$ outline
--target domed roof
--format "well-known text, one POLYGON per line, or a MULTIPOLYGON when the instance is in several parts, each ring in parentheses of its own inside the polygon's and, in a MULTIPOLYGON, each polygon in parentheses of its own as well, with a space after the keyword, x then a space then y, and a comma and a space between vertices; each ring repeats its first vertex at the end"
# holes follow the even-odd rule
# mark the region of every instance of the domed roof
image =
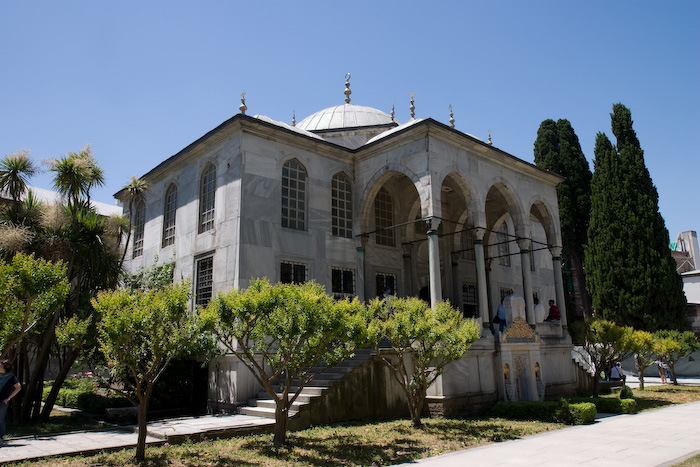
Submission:
POLYGON ((369 107, 350 104, 349 103, 323 109, 303 119, 296 127, 308 131, 320 131, 345 128, 352 128, 383 125, 394 123, 398 123, 387 114, 377 109, 369 107))

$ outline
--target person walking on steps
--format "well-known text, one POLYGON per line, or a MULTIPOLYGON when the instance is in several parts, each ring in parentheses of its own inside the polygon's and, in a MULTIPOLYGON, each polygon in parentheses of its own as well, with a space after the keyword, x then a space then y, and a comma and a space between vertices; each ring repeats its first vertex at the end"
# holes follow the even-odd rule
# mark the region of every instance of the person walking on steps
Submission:
POLYGON ((0 362, 0 445, 2 445, 4 436, 6 429, 6 416, 10 400, 16 396, 21 391, 21 386, 17 378, 12 372, 13 368, 12 364, 9 360, 5 359, 0 362))

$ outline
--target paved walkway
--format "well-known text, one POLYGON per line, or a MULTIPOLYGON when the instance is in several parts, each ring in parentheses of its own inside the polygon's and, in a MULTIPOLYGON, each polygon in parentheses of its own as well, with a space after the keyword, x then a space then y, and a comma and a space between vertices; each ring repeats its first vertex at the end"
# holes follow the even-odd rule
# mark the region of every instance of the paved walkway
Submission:
MULTIPOLYGON (((108 450, 135 446, 137 441, 136 427, 131 426, 122 428, 102 429, 44 436, 14 438, 6 440, 0 451, 0 463, 33 459, 64 454, 81 453, 87 454, 108 450)), ((269 430, 274 426, 274 420, 244 415, 232 415, 222 416, 213 415, 197 417, 185 417, 152 422, 148 426, 147 444, 161 444, 168 441, 172 443, 181 442, 184 437, 210 436, 215 437, 228 437, 238 434, 269 430)))
POLYGON ((648 467, 671 466, 695 454, 700 454, 700 401, 676 406, 648 411, 635 415, 618 415, 601 418, 593 424, 572 427, 514 440, 465 450, 401 465, 405 467, 444 467, 471 466, 480 467, 503 466, 526 466, 557 467, 577 466, 596 467, 648 467))

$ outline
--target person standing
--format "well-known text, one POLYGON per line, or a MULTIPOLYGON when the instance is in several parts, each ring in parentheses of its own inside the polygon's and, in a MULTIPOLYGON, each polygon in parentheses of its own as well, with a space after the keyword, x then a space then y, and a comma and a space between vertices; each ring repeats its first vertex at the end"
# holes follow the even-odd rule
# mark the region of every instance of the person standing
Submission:
POLYGON ((0 362, 0 445, 2 444, 4 435, 6 431, 6 415, 9 405, 10 400, 16 396, 21 391, 21 386, 17 378, 12 372, 13 368, 12 364, 9 360, 5 359, 0 362))
POLYGON ((497 311, 497 318, 499 326, 499 333, 503 333, 505 331, 506 325, 506 312, 502 299, 501 303, 499 303, 497 311))

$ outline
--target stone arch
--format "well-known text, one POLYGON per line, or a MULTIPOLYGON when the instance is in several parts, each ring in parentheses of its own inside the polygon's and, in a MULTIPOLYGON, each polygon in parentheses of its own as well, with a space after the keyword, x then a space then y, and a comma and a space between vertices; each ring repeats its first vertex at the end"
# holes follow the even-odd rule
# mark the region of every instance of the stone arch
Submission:
POLYGON ((508 213, 513 222, 514 232, 517 237, 525 237, 527 232, 527 225, 528 223, 523 214, 522 203, 518 195, 506 185, 506 180, 501 177, 497 177, 490 185, 484 203, 484 209, 487 229, 493 230, 503 218, 503 214, 508 213))
POLYGON ((446 172, 436 178, 440 180, 441 210, 445 232, 455 233, 450 240, 452 246, 451 250, 461 250, 461 235, 456 235, 456 233, 479 226, 482 217, 477 209, 479 202, 479 195, 476 187, 459 173, 454 171, 446 172))
POLYGON ((430 196, 425 196, 426 190, 419 176, 413 172, 398 164, 388 164, 380 170, 369 180, 360 196, 358 202, 361 233, 369 232, 373 223, 372 219, 374 204, 374 200, 381 187, 385 187, 392 181, 408 179, 414 187, 416 194, 422 205, 430 201, 430 196))
POLYGON ((537 220, 541 224, 545 231, 547 239, 548 246, 554 246, 559 244, 558 237, 558 223, 556 218, 552 214, 554 211, 545 201, 538 197, 531 201, 529 214, 537 220))

